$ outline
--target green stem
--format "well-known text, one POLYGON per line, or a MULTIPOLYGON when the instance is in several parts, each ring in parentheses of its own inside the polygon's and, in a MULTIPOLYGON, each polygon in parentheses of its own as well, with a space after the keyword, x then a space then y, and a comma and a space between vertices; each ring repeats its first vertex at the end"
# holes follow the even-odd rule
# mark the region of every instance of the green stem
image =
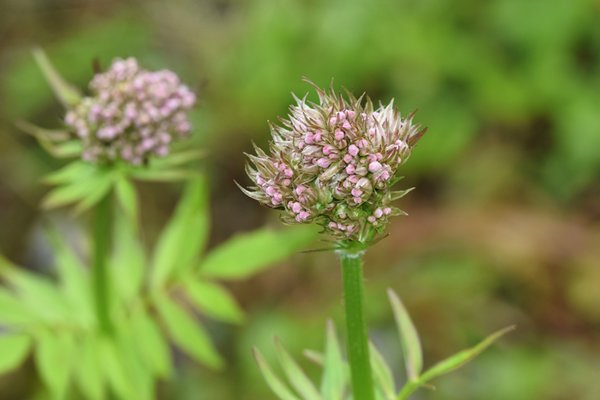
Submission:
POLYGON ((344 287, 344 297, 347 332, 347 349, 350 365, 353 396, 354 400, 374 400, 374 391, 369 352, 367 331, 363 309, 363 265, 362 258, 363 252, 339 251, 341 261, 344 287))
POLYGON ((420 384, 418 381, 409 381, 403 386, 401 391, 400 392, 397 397, 397 400, 408 400, 411 394, 413 393, 419 388, 420 384))
POLYGON ((109 313, 110 308, 109 299, 109 277, 107 269, 107 257, 109 252, 111 220, 111 196, 110 192, 101 199, 97 206, 94 224, 94 261, 92 273, 94 297, 98 322, 103 333, 110 333, 112 329, 109 313))

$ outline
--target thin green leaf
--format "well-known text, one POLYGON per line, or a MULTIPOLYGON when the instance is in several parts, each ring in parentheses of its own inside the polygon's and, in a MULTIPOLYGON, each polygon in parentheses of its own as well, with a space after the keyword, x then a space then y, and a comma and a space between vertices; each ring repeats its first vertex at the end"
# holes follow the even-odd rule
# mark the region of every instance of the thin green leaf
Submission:
POLYGON ((48 193, 42 201, 42 206, 47 209, 59 207, 76 202, 82 202, 78 207, 78 211, 83 211, 93 205, 105 195, 112 185, 114 176, 111 170, 97 167, 87 178, 67 183, 52 190, 48 193))
POLYGON ((136 191, 134 185, 128 179, 121 175, 116 181, 115 190, 116 197, 119 204, 133 225, 137 227, 138 223, 138 200, 136 191))
POLYGON ((50 154, 58 158, 69 158, 80 154, 82 150, 81 142, 74 140, 70 140, 71 136, 67 130, 55 130, 42 128, 30 123, 26 121, 17 121, 16 124, 18 128, 35 137, 39 144, 50 154))
POLYGON ((55 69, 46 55, 41 49, 37 48, 33 50, 34 58, 49 84, 57 97, 65 107, 70 107, 76 105, 81 100, 81 96, 78 90, 72 85, 66 82, 55 69))
POLYGON ((134 389, 136 394, 135 398, 141 400, 152 400, 156 398, 155 394, 155 390, 153 369, 145 361, 144 354, 141 353, 138 345, 140 340, 132 329, 131 320, 125 320, 118 328, 118 334, 115 340, 117 341, 116 346, 121 361, 127 372, 126 376, 134 389))
POLYGON ((79 337, 80 342, 77 355, 77 368, 74 369, 74 378, 82 392, 88 399, 93 400, 105 399, 104 374, 100 362, 100 353, 98 339, 93 332, 79 337))
POLYGON ((209 337, 201 325, 178 304, 163 294, 155 294, 155 304, 162 320, 165 324, 169 333, 176 345, 199 362, 211 368, 218 369, 223 366, 223 361, 221 357, 215 349, 209 337))
POLYGON ((199 177, 197 172, 192 170, 182 169, 168 169, 162 170, 142 169, 132 171, 132 176, 137 179, 145 181, 162 182, 174 182, 186 180, 199 177))
POLYGON ((146 256, 142 245, 136 235, 134 228, 122 214, 117 212, 114 227, 113 251, 109 264, 112 272, 110 274, 113 279, 113 286, 122 301, 126 304, 138 298, 144 282, 146 267, 146 256))
POLYGON ((390 368, 381 354, 372 342, 370 342, 370 354, 371 364, 375 381, 382 392, 386 400, 395 400, 396 396, 394 385, 393 375, 390 368))
POLYGON ((148 369, 154 372, 158 377, 167 378, 171 376, 172 372, 171 358, 168 343, 157 325, 151 317, 146 313, 144 309, 140 308, 131 317, 132 334, 136 337, 136 345, 148 369))
POLYGON ((501 337, 516 328, 513 326, 509 326, 490 335, 476 345, 468 349, 462 351, 436 364, 424 373, 419 380, 421 383, 425 383, 441 375, 454 371, 473 359, 501 337))
POLYGON ((81 142, 73 140, 62 143, 54 143, 50 146, 45 146, 46 151, 53 156, 57 158, 70 158, 81 155, 83 149, 81 142))
POLYGON ((240 307, 234 298, 226 289, 219 285, 214 283, 202 281, 195 279, 190 279, 184 282, 184 288, 190 299, 203 313, 217 320, 233 323, 241 323, 244 318, 244 314, 240 307))
POLYGON ((399 334, 407 372, 409 380, 416 380, 420 375, 422 368, 422 353, 420 341, 415 327, 409 315, 404 306, 396 294, 390 289, 388 289, 388 295, 394 314, 399 334))
POLYGON ((301 396, 303 400, 317 400, 321 399, 320 394, 301 368, 297 364, 285 349, 278 339, 276 339, 275 344, 279 361, 288 380, 292 386, 301 396))
POLYGON ((347 383, 347 376, 346 366, 342 356, 340 346, 335 329, 335 327, 332 321, 328 321, 326 333, 326 344, 324 358, 323 374, 321 384, 321 392, 323 399, 332 400, 342 400, 344 395, 345 387, 347 383))
POLYGON ((288 388, 277 376, 272 370, 260 352, 257 348, 253 348, 254 357, 265 380, 267 384, 270 388, 280 400, 301 400, 291 392, 288 388))
POLYGON ((25 306, 15 294, 3 288, 0 288, 0 325, 19 326, 29 325, 38 321, 38 319, 35 313, 31 312, 29 308, 25 306))
POLYGON ((324 355, 321 353, 314 350, 308 349, 303 350, 303 355, 310 361, 321 367, 323 367, 324 363, 324 355))
POLYGON ((55 322, 69 320, 72 312, 63 293, 58 290, 56 286, 46 279, 42 279, 33 274, 19 268, 15 266, 0 255, 0 276, 4 277, 10 285, 14 287, 22 304, 31 312, 47 322, 55 322))
POLYGON ((122 399, 133 399, 137 398, 135 388, 129 376, 129 372, 121 356, 121 350, 115 342, 108 337, 103 337, 98 340, 100 363, 103 374, 116 395, 122 399))
POLYGON ((97 167, 89 163, 77 160, 70 163, 56 171, 47 175, 44 179, 45 183, 57 185, 86 180, 94 174, 97 167))
POLYGON ((77 256, 63 239, 59 232, 52 227, 48 227, 47 232, 54 251, 56 269, 58 270, 63 291, 71 307, 75 311, 75 315, 82 324, 89 327, 93 322, 95 318, 93 312, 93 301, 90 295, 91 291, 90 281, 85 268, 77 256))
POLYGON ((206 152, 202 150, 193 149, 191 150, 186 150, 173 153, 163 158, 159 158, 152 160, 151 168, 155 170, 163 170, 169 168, 178 167, 188 163, 189 162, 197 160, 205 156, 206 152))
POLYGON ((212 251, 200 266, 200 273, 204 276, 225 279, 244 279, 273 264, 285 259, 290 255, 311 243, 317 237, 313 226, 296 226, 280 231, 276 231, 268 229, 260 229, 249 233, 237 235, 212 251))
POLYGON ((72 336, 69 332, 63 331, 59 333, 42 330, 37 332, 35 358, 37 368, 41 378, 52 394, 54 398, 59 399, 65 398, 69 384, 69 380, 71 372, 73 357, 75 353, 75 343, 72 336))
POLYGON ((189 268, 205 244, 208 234, 209 227, 208 214, 208 197, 207 182, 202 177, 190 181, 187 186, 174 214, 159 238, 153 258, 152 282, 155 287, 163 284, 177 272, 183 272, 189 268))
POLYGON ((115 182, 112 174, 108 173, 103 175, 96 180, 96 186, 87 193, 77 204, 75 208, 75 214, 79 214, 86 211, 94 206, 106 196, 110 195, 110 192, 115 182))
POLYGON ((30 352, 32 344, 32 340, 28 335, 22 334, 15 334, 10 333, 6 334, 0 334, 0 375, 4 374, 13 370, 20 366, 30 352))
POLYGON ((66 130, 62 129, 49 129, 41 127, 24 120, 19 120, 15 122, 16 126, 24 132, 38 139, 41 139, 52 142, 58 141, 62 142, 67 140, 71 137, 70 133, 66 130))

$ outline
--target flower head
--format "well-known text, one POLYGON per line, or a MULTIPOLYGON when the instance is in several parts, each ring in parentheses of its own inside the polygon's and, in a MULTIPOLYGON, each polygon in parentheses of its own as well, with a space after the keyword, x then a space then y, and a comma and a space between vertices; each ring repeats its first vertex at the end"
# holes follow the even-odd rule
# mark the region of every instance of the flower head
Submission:
POLYGON ((412 123, 412 115, 402 118, 391 102, 386 106, 375 108, 369 98, 338 95, 332 89, 325 91, 315 86, 319 97, 318 104, 296 98, 296 104, 291 106, 288 118, 281 120, 281 125, 271 125, 272 140, 268 154, 256 146, 256 155, 249 155, 250 161, 245 170, 255 186, 242 190, 249 196, 269 207, 283 210, 282 221, 289 223, 302 223, 317 222, 326 231, 339 240, 368 243, 384 230, 391 216, 404 214, 390 203, 408 191, 393 191, 392 187, 399 179, 399 168, 408 158, 413 147, 426 130, 412 123))
POLYGON ((182 84, 176 74, 167 70, 152 72, 141 69, 134 58, 115 59, 108 71, 95 75, 90 84, 91 96, 84 98, 68 111, 65 118, 66 124, 72 128, 83 145, 82 158, 91 162, 122 160, 132 164, 141 164, 151 155, 164 156, 169 153, 170 144, 173 140, 189 135, 191 126, 186 113, 195 103, 195 96, 188 87, 182 84))

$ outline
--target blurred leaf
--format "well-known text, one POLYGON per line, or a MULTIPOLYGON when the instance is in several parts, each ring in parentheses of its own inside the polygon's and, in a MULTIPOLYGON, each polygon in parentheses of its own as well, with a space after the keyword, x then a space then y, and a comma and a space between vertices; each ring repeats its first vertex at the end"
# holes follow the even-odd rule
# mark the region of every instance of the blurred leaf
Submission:
POLYGON ((501 337, 515 328, 514 326, 509 326, 490 335, 473 347, 462 351, 436 364, 424 373, 419 380, 420 383, 424 383, 441 375, 454 371, 473 359, 501 337))
POLYGON ((326 340, 326 344, 324 358, 323 375, 321 385, 321 391, 323 399, 332 400, 342 400, 343 398, 347 377, 346 367, 342 356, 340 347, 334 325, 332 321, 328 321, 327 325, 326 340))
POLYGON ((152 318, 142 308, 133 314, 131 322, 132 326, 132 333, 136 338, 139 351, 148 368, 156 373, 160 378, 169 378, 172 373, 171 357, 169 347, 167 342, 159 328, 152 318))
POLYGON ((16 295, 1 287, 0 288, 0 325, 18 326, 22 325, 26 325, 31 323, 37 321, 36 317, 20 300, 16 295))
POLYGON ((122 399, 132 399, 137 398, 135 389, 130 377, 129 371, 123 361, 120 350, 117 343, 107 337, 103 337, 99 340, 98 345, 100 360, 100 365, 103 370, 103 375, 107 377, 107 380, 116 395, 122 399))
POLYGON ((133 225, 137 227, 138 223, 138 200, 135 186, 125 176, 121 176, 116 180, 115 191, 117 200, 123 210, 133 225))
POLYGON ((69 307, 65 297, 50 281, 38 277, 34 274, 25 271, 13 265, 0 255, 0 276, 4 277, 15 289, 22 304, 29 310, 41 318, 49 322, 54 322, 68 320, 72 311, 69 307))
POLYGON ((266 268, 272 264, 284 260, 295 252, 305 247, 316 238, 314 227, 305 225, 292 227, 281 231, 275 231, 263 228, 250 233, 236 235, 212 251, 201 264, 199 270, 203 276, 225 279, 244 279, 266 268))
POLYGON ((77 256, 63 240, 60 234, 53 228, 49 226, 48 234, 54 253, 56 267, 60 275, 61 284, 64 289, 64 293, 72 309, 76 311, 74 316, 80 320, 85 325, 90 325, 95 318, 94 313, 90 281, 85 268, 80 261, 77 256))
POLYGON ((305 400, 318 400, 322 398, 312 383, 301 368, 296 363, 286 350, 278 339, 276 339, 275 344, 279 361, 290 383, 301 396, 305 400))
POLYGON ((191 149, 193 150, 186 150, 172 153, 165 157, 157 158, 152 160, 151 169, 156 170, 163 170, 182 166, 188 163, 199 159, 205 156, 206 152, 201 150, 191 149))
POLYGON ((70 163, 56 171, 49 174, 44 178, 44 182, 57 185, 87 180, 94 174, 96 173, 96 165, 77 160, 70 163))
POLYGON ((114 224, 113 250, 110 261, 111 275, 113 281, 113 285, 118 293, 120 298, 126 303, 131 302, 138 298, 144 283, 145 273, 147 272, 146 257, 143 247, 136 236, 135 230, 127 218, 124 218, 122 212, 117 212, 114 224))
POLYGON ((20 366, 23 361, 25 360, 31 349, 32 341, 28 335, 22 334, 4 333, 6 334, 0 334, 0 375, 7 373, 20 366))
POLYGON ((42 49, 37 48, 33 50, 34 58, 49 84, 57 97, 66 108, 76 105, 81 99, 81 95, 75 87, 65 81, 56 70, 42 49))
POLYGON ((23 131, 35 137, 41 147, 45 149, 51 155, 58 158, 70 158, 80 154, 82 150, 81 142, 76 140, 70 140, 70 135, 68 131, 64 130, 55 130, 42 128, 23 120, 16 122, 17 127, 23 131))
POLYGON ((264 359, 262 355, 258 349, 254 348, 253 352, 255 359, 264 378, 268 385, 278 398, 282 400, 301 400, 293 394, 282 381, 278 378, 264 359))
POLYGON ((209 230, 208 211, 208 191, 206 179, 197 178, 190 181, 187 185, 183 195, 178 204, 174 214, 159 237, 153 257, 152 283, 156 286, 162 285, 176 272, 182 272, 189 268, 205 244, 209 230))
POLYGON ((78 207, 79 211, 83 211, 97 203, 108 191, 112 185, 114 176, 110 170, 102 168, 96 168, 92 173, 84 179, 78 179, 55 188, 46 195, 42 202, 42 206, 47 209, 59 207, 76 202, 82 202, 78 207))
POLYGON ((37 367, 41 378, 52 394, 54 398, 59 399, 65 398, 69 384, 69 379, 71 372, 73 357, 75 354, 75 344, 73 338, 68 331, 52 332, 45 330, 37 331, 35 358, 37 367))
POLYGON ((182 169, 164 169, 160 170, 148 169, 133 170, 131 174, 134 178, 145 181, 162 182, 176 182, 196 178, 198 177, 198 173, 192 170, 182 169))
POLYGON ((197 320, 190 315, 179 305, 172 300, 168 296, 161 294, 155 294, 155 304, 159 313, 167 328, 175 344, 200 363, 217 370, 223 366, 223 361, 215 349, 209 337, 197 320))
POLYGON ((134 390, 135 398, 141 400, 152 400, 156 398, 155 391, 155 381, 152 366, 145 362, 144 354, 140 352, 138 345, 140 340, 135 334, 131 325, 131 320, 125 320, 118 328, 118 334, 115 340, 115 345, 121 362, 125 369, 127 378, 134 390))
POLYGON ((388 289, 388 295, 394 314, 399 333, 403 354, 405 358, 406 368, 409 380, 416 380, 420 375, 422 368, 422 353, 420 341, 416 330, 409 315, 404 306, 396 294, 390 289, 388 289))
POLYGON ((113 174, 105 174, 100 177, 96 181, 96 186, 87 193, 78 203, 75 207, 75 213, 81 213, 88 210, 94 206, 106 196, 110 196, 112 187, 115 182, 113 174))
POLYGON ((374 379, 377 385, 377 387, 381 389, 384 395, 386 400, 396 400, 396 394, 394 384, 394 380, 392 372, 390 368, 381 354, 372 342, 370 344, 370 360, 373 371, 374 379))
POLYGON ((244 318, 244 314, 234 298, 226 289, 219 285, 214 283, 206 282, 195 279, 189 279, 183 282, 186 292, 195 305, 203 312, 212 318, 226 322, 235 323, 241 323, 244 318))
POLYGON ((97 337, 92 333, 79 336, 80 343, 77 355, 77 368, 74 369, 75 380, 85 396, 91 400, 99 400, 105 398, 104 391, 104 374, 100 362, 100 351, 97 337))

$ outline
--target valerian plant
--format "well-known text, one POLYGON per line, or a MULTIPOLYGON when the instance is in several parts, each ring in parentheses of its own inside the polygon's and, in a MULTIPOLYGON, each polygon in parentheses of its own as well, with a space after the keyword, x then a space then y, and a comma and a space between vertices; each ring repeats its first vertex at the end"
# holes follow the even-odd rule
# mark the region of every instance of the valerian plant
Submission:
MULTIPOLYGON (((254 186, 241 188, 244 193, 268 207, 281 210, 281 219, 288 224, 319 224, 324 233, 334 240, 333 248, 340 257, 343 275, 347 344, 352 392, 352 398, 356 400, 373 400, 377 398, 390 398, 391 390, 377 391, 373 382, 374 370, 380 371, 382 358, 370 354, 366 325, 363 313, 363 255, 368 248, 384 236, 390 217, 406 214, 394 205, 394 201, 406 195, 410 190, 395 190, 395 184, 401 180, 401 167, 426 131, 413 122, 413 113, 403 118, 393 104, 374 106, 372 101, 364 95, 357 98, 350 93, 343 96, 331 89, 327 91, 309 82, 315 87, 318 97, 317 103, 297 98, 286 119, 271 125, 272 138, 268 153, 255 146, 256 155, 248 155, 250 162, 245 169, 254 186)), ((410 380, 398 395, 399 399, 407 398, 410 393, 437 374, 435 368, 421 375, 422 362, 418 337, 406 313, 394 295, 391 300, 401 328, 403 348, 410 380)), ((326 390, 319 394, 299 372, 286 354, 280 351, 280 360, 290 381, 303 399, 324 399, 329 400, 345 398, 342 390, 333 395, 326 390)), ((292 400, 298 398, 276 379, 258 352, 256 352, 258 363, 272 389, 281 399, 292 400)), ((333 374, 339 379, 340 374, 327 370, 338 368, 330 365, 325 368, 325 374, 333 374)))
MULTIPOLYGON (((395 317, 407 375, 401 388, 397 387, 392 370, 382 354, 373 343, 369 341, 370 359, 376 400, 405 400, 418 389, 423 387, 432 388, 430 381, 455 370, 473 359, 500 337, 514 328, 512 326, 500 330, 490 335, 472 347, 461 351, 435 364, 422 373, 422 351, 417 332, 406 310, 397 295, 390 289, 388 295, 395 317)), ((280 400, 349 400, 354 398, 350 389, 349 363, 343 356, 333 322, 329 321, 327 327, 324 353, 305 349, 304 356, 322 368, 321 381, 317 384, 313 383, 295 360, 291 356, 279 340, 275 340, 278 363, 283 371, 285 380, 281 378, 269 364, 258 349, 254 348, 254 356, 267 384, 280 400)))
POLYGON ((157 380, 170 378, 173 368, 171 344, 196 361, 210 368, 220 369, 224 362, 196 314, 227 323, 241 323, 245 314, 221 281, 243 279, 290 255, 313 240, 314 232, 308 227, 277 232, 265 228, 235 236, 206 255, 203 251, 209 234, 208 182, 188 164, 200 154, 193 150, 169 151, 171 141, 192 132, 185 112, 194 102, 194 95, 169 70, 155 73, 142 70, 134 59, 116 60, 107 72, 97 74, 91 82, 91 97, 84 97, 60 77, 41 51, 34 54, 55 92, 67 109, 64 130, 52 131, 21 123, 52 154, 79 158, 45 179, 56 186, 42 203, 46 208, 73 204, 79 213, 95 206, 93 226, 89 239, 91 253, 80 257, 51 225, 47 230, 53 254, 56 277, 42 277, 17 266, 0 255, 0 277, 7 283, 0 287, 0 374, 16 369, 32 352, 39 375, 53 399, 63 399, 76 392, 89 399, 154 399, 157 380), (138 201, 132 179, 169 180, 186 179, 185 190, 171 218, 150 250, 139 240, 138 201))

